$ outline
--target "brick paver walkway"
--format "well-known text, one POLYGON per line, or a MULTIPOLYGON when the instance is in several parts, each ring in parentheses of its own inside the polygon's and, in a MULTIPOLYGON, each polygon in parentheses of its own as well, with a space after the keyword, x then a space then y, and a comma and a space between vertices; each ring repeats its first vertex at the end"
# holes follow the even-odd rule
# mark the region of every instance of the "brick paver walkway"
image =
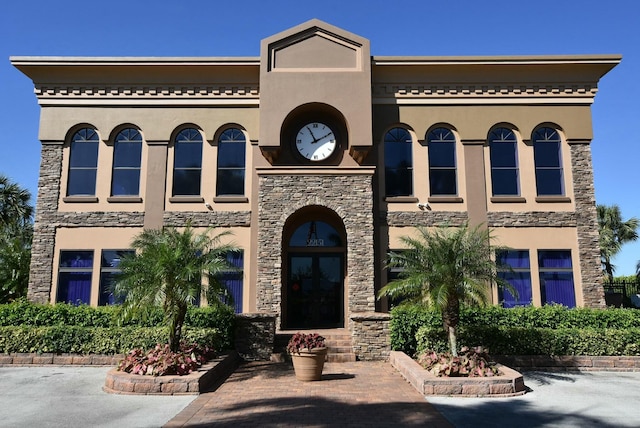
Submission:
POLYGON ((202 394, 164 427, 203 427, 207 426, 226 427, 289 427, 293 426, 320 427, 333 426, 368 427, 411 426, 448 427, 453 426, 387 363, 381 362, 325 363, 321 382, 301 382, 296 380, 291 365, 284 363, 255 362, 242 365, 219 387, 214 391, 202 394))

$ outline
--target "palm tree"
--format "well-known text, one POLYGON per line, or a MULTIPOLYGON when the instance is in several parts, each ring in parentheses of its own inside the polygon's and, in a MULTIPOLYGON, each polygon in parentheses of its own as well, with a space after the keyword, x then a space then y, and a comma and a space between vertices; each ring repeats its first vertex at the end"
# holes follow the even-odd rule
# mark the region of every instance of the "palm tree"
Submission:
POLYGON ((27 290, 31 255, 31 244, 33 233, 32 216, 33 208, 29 203, 31 196, 29 191, 22 188, 5 176, 0 174, 0 303, 5 303, 25 295, 27 290))
POLYGON ((0 174, 0 226, 4 231, 7 227, 13 229, 23 227, 31 223, 31 217, 33 212, 33 208, 29 203, 31 196, 29 191, 20 187, 17 183, 13 183, 8 177, 0 174))
POLYGON ((178 352, 187 308, 201 296, 203 278, 208 277, 208 285, 204 288, 208 304, 213 305, 223 304, 220 298, 220 292, 225 288, 216 277, 222 272, 234 270, 228 263, 226 258, 227 252, 238 251, 234 246, 220 243, 230 232, 215 233, 210 229, 201 234, 196 234, 188 224, 182 232, 174 228, 155 229, 145 230, 134 239, 132 246, 137 250, 134 255, 124 258, 120 265, 122 272, 119 276, 115 286, 114 294, 123 299, 123 318, 129 318, 137 314, 146 314, 148 309, 158 306, 162 307, 169 330, 169 344, 172 351, 178 352))
POLYGON ((597 214, 603 272, 607 276, 609 281, 613 281, 613 275, 615 268, 611 261, 614 256, 619 252, 623 244, 637 240, 638 236, 637 230, 640 223, 638 219, 633 217, 623 222, 620 208, 616 205, 609 206, 603 205, 597 205, 597 214))
POLYGON ((378 297, 404 298, 406 303, 414 303, 435 308, 441 312, 445 329, 448 334, 449 345, 452 355, 457 355, 457 342, 456 331, 459 320, 460 307, 461 303, 483 305, 489 301, 490 282, 494 282, 507 288, 515 295, 517 291, 497 277, 496 265, 492 258, 497 248, 491 245, 492 236, 489 230, 480 226, 470 227, 466 224, 458 228, 438 227, 431 230, 420 226, 417 238, 404 236, 400 238, 407 250, 388 253, 388 266, 402 269, 399 279, 392 281, 379 291, 378 297))

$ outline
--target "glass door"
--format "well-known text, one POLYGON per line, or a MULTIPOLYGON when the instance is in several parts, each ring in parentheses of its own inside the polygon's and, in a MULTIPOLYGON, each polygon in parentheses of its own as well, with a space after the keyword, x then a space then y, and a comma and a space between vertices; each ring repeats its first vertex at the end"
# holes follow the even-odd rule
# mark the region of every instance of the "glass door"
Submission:
POLYGON ((332 253, 301 253, 289 255, 289 266, 287 282, 287 327, 308 329, 315 328, 330 328, 343 327, 343 255, 332 253))

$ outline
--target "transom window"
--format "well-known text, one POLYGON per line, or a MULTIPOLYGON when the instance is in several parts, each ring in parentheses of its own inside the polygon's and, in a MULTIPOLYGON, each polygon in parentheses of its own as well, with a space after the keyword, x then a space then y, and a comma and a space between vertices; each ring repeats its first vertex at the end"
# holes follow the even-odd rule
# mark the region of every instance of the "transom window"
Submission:
POLYGON ((498 128, 491 131, 489 138, 490 155, 491 169, 492 193, 495 196, 508 196, 519 195, 519 184, 517 154, 517 140, 512 130, 505 128, 498 128))
POLYGON ((408 131, 403 128, 394 128, 385 134, 384 145, 385 179, 385 188, 386 196, 409 196, 413 194, 412 177, 412 140, 408 131))
POLYGON ((216 196, 233 195, 244 195, 245 174, 246 140, 244 133, 239 129, 231 128, 224 131, 220 136, 218 142, 217 169, 216 196))
POLYGON ((456 160, 456 141, 455 136, 451 130, 446 128, 441 127, 433 129, 429 134, 428 139, 429 179, 430 183, 430 194, 433 196, 446 196, 457 195, 456 160))
POLYGON ((142 137, 139 131, 132 128, 128 128, 119 132, 115 139, 112 180, 112 188, 111 192, 112 196, 127 196, 140 194, 139 193, 141 156, 142 150, 142 137))
POLYGON ((179 132, 175 139, 174 150, 174 162, 172 196, 189 196, 200 195, 202 157, 203 141, 201 133, 196 129, 188 128, 179 132))
POLYGON ((99 144, 99 140, 98 135, 94 129, 88 128, 83 128, 76 132, 73 136, 70 143, 70 151, 69 172, 67 188, 67 196, 94 196, 96 188, 97 165, 99 144))
POLYGON ((309 221, 311 222, 306 222, 297 228, 289 240, 289 247, 338 247, 342 246, 342 240, 339 233, 334 227, 327 223, 322 221, 309 221))
POLYGON ((536 129, 533 135, 534 157, 536 176, 537 195, 541 196, 550 195, 564 195, 563 174, 561 151, 561 139, 559 133, 554 129, 546 127, 536 129))

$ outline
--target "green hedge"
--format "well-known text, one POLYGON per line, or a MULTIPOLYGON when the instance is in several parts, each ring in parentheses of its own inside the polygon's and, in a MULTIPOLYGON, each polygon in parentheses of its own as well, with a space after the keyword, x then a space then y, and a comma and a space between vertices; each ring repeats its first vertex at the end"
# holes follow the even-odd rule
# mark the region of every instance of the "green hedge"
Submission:
MULTIPOLYGON (((487 348, 492 355, 586 355, 593 356, 614 355, 640 355, 640 328, 619 329, 605 328, 561 328, 557 329, 524 327, 513 327, 465 326, 458 329, 458 346, 482 346, 487 348)), ((420 327, 416 335, 418 353, 423 350, 431 349, 441 352, 448 350, 447 336, 442 328, 420 327)))
MULTIPOLYGON (((119 323, 121 307, 117 306, 110 306, 92 307, 84 305, 78 306, 62 303, 53 305, 47 304, 34 304, 25 299, 21 299, 8 304, 0 305, 0 327, 23 327, 27 326, 36 327, 59 327, 64 326, 67 330, 72 331, 67 327, 91 328, 113 330, 126 327, 147 328, 156 328, 163 322, 163 313, 160 308, 154 309, 143 319, 135 319, 119 323)), ((199 308, 193 307, 188 310, 185 322, 187 327, 199 329, 216 329, 219 333, 217 349, 231 349, 234 343, 235 315, 231 307, 205 307, 199 308)), ((162 338, 161 342, 166 342, 166 338, 162 338)), ((123 333, 130 331, 124 328, 123 333)))
MULTIPOLYGON (((58 326, 6 326, 0 327, 0 353, 68 353, 91 354, 125 354, 134 348, 150 349, 158 343, 166 343, 168 335, 167 329, 162 327, 112 327, 108 328, 56 325, 58 326)), ((207 345, 217 350, 226 349, 223 345, 224 339, 217 329, 205 328, 187 328, 184 333, 184 340, 188 342, 195 342, 201 345, 207 345)))
MULTIPOLYGON (((497 306, 493 306, 482 308, 465 308, 461 309, 460 327, 475 326, 540 329, 616 329, 620 330, 635 329, 640 329, 640 310, 634 309, 603 309, 575 308, 571 309, 558 305, 551 305, 542 307, 521 307, 508 309, 497 306)), ((416 333, 420 327, 428 327, 442 331, 442 319, 439 312, 415 306, 400 306, 392 309, 391 330, 391 349, 403 351, 412 356, 417 348, 416 333)))

